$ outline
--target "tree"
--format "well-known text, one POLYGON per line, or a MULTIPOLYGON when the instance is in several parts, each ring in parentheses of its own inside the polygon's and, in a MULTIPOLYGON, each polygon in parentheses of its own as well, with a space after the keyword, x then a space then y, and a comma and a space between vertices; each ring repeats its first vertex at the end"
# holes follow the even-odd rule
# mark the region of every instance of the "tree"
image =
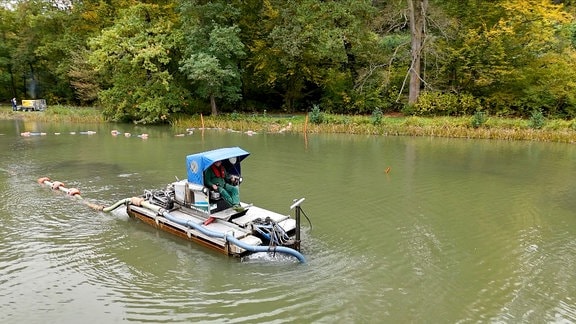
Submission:
POLYGON ((94 104, 97 97, 108 119, 152 123, 165 121, 176 112, 197 112, 187 108, 189 98, 198 103, 199 109, 211 109, 213 114, 232 109, 282 109, 292 112, 320 104, 325 111, 344 113, 368 113, 377 108, 392 112, 406 101, 417 105, 422 91, 433 92, 428 98, 458 98, 466 96, 494 113, 524 115, 537 108, 546 113, 568 117, 576 116, 576 59, 576 26, 573 22, 575 1, 510 0, 483 1, 471 0, 406 0, 398 1, 348 0, 330 1, 308 0, 162 0, 158 1, 118 0, 87 0, 81 1, 31 0, 10 2, 0 9, 0 97, 44 97, 51 102, 94 104))
POLYGON ((448 56, 444 66, 447 75, 452 77, 450 81, 452 88, 460 92, 466 92, 483 99, 484 104, 498 113, 525 115, 537 107, 550 111, 559 111, 574 110, 574 76, 576 72, 573 59, 575 51, 570 42, 570 16, 558 5, 554 5, 545 1, 529 0, 508 0, 473 8, 476 13, 483 13, 480 19, 472 18, 469 11, 459 7, 459 12, 463 14, 455 39, 444 45, 448 56))
POLYGON ((96 0, 88 0, 74 3, 55 0, 35 0, 33 1, 18 1, 0 9, 7 15, 2 17, 0 25, 1 31, 5 38, 0 47, 4 45, 8 46, 6 53, 0 53, 0 65, 5 64, 6 70, 10 75, 11 84, 8 88, 17 89, 12 91, 15 96, 40 97, 47 98, 49 103, 77 103, 72 85, 70 68, 77 60, 77 53, 84 53, 87 39, 102 29, 109 20, 109 15, 115 10, 107 10, 124 0, 108 1, 109 5, 96 0))
POLYGON ((202 99, 209 99, 212 115, 218 115, 216 99, 221 99, 229 103, 238 102, 241 98, 241 82, 240 59, 245 56, 244 45, 240 39, 240 28, 235 24, 239 11, 226 1, 182 1, 180 8, 182 15, 182 32, 186 41, 183 51, 185 56, 180 60, 180 71, 185 74, 195 88, 194 93, 202 99))
POLYGON ((18 95, 16 87, 16 76, 14 72, 14 60, 13 56, 17 41, 16 34, 16 27, 14 13, 13 11, 0 7, 0 98, 8 98, 17 97, 18 95))
POLYGON ((90 54, 87 49, 79 49, 78 51, 71 53, 72 57, 71 63, 68 71, 68 75, 70 78, 71 87, 73 88, 78 99, 83 105, 92 104, 97 101, 99 92, 101 89, 98 83, 98 76, 94 68, 88 61, 90 54))
POLYGON ((408 103, 413 104, 417 102, 420 91, 422 77, 421 72, 421 60, 424 42, 426 37, 426 19, 428 7, 428 0, 408 0, 410 20, 411 40, 411 55, 412 59, 410 69, 410 79, 408 103))
POLYGON ((80 2, 75 2, 73 6, 69 9, 67 22, 62 35, 59 35, 67 49, 64 58, 56 61, 65 68, 60 69, 67 75, 63 78, 74 93, 75 101, 83 105, 92 105, 97 104, 98 95, 101 89, 96 71, 89 61, 90 55, 90 51, 88 47, 88 40, 92 38, 98 37, 101 31, 112 26, 119 10, 129 7, 132 3, 124 0, 111 0, 107 1, 91 0, 85 0, 80 2))
POLYGON ((175 63, 182 37, 175 25, 175 18, 173 8, 169 3, 165 5, 140 3, 120 11, 119 17, 112 26, 103 30, 101 35, 90 41, 92 51, 89 60, 103 81, 101 85, 103 90, 99 94, 99 99, 104 108, 105 117, 115 121, 133 121, 139 123, 157 123, 166 122, 171 114, 181 110, 187 93, 176 80, 177 67, 175 63))
POLYGON ((368 50, 376 47, 377 39, 367 26, 373 16, 373 9, 367 0, 326 1, 306 0, 295 3, 290 1, 272 0, 264 0, 259 9, 257 30, 249 29, 252 36, 246 42, 251 53, 246 62, 252 88, 268 88, 270 93, 279 93, 283 99, 283 108, 288 111, 293 111, 306 102, 324 101, 324 106, 330 109, 342 111, 355 106, 353 101, 355 85, 366 61, 368 50))
POLYGON ((35 99, 40 92, 39 76, 42 68, 38 61, 38 57, 35 53, 36 48, 40 45, 40 39, 42 35, 42 11, 44 7, 42 1, 32 1, 28 2, 18 3, 14 10, 14 18, 13 22, 17 25, 17 34, 14 46, 11 50, 11 66, 14 79, 19 81, 16 86, 19 87, 19 92, 29 98, 35 99))

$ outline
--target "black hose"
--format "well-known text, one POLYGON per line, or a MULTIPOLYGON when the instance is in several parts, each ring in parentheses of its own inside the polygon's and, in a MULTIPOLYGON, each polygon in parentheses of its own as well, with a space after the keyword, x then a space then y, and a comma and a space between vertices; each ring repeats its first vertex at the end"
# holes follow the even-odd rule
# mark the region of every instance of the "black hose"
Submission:
POLYGON ((301 207, 300 209, 302 213, 308 221, 310 226, 311 231, 312 229, 312 224, 310 219, 303 210, 301 207))

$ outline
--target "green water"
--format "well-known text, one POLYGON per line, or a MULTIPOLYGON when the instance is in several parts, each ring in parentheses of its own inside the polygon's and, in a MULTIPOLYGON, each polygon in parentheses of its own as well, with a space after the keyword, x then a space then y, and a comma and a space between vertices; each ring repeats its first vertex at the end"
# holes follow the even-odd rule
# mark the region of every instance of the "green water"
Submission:
POLYGON ((576 322, 576 198, 575 172, 576 145, 562 144, 429 138, 334 135, 247 134, 220 130, 178 134, 168 128, 103 125, 61 125, 0 120, 0 199, 0 323, 115 323, 119 322, 290 323, 365 323, 576 322), (303 253, 309 261, 303 266, 290 259, 259 256, 240 261, 217 254, 128 218, 124 212, 98 213, 61 194, 38 185, 35 180, 44 175, 81 190, 83 198, 106 205, 185 177, 185 155, 224 146, 240 146, 252 154, 243 164, 242 200, 288 215, 293 199, 306 197, 303 207, 312 224, 303 227, 303 253), (20 136, 26 131, 47 133, 41 136, 20 136), (123 134, 111 136, 115 128, 123 134), (147 140, 136 136, 147 132, 147 140), (96 134, 80 134, 91 129, 96 134))

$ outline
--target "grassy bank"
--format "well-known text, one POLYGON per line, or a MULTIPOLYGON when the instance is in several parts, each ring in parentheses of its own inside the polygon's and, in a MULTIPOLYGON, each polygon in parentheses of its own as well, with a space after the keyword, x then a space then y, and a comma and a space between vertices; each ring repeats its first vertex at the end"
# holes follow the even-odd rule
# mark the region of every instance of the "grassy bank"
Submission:
MULTIPOLYGON (((486 117, 479 126, 474 117, 420 117, 396 115, 384 115, 377 118, 370 116, 354 116, 323 114, 321 121, 310 118, 310 115, 278 115, 244 114, 233 113, 216 116, 178 116, 171 121, 171 125, 175 130, 180 131, 190 128, 213 128, 228 129, 244 132, 271 133, 336 133, 399 136, 424 136, 483 139, 519 140, 576 143, 576 122, 557 119, 549 120, 544 119, 535 127, 533 120, 516 118, 486 117)), ((0 111, 0 119, 17 119, 53 122, 84 123, 104 123, 100 110, 93 108, 84 108, 60 106, 52 106, 44 112, 14 112, 8 107, 4 106, 0 111)))
POLYGON ((423 136, 481 139, 523 140, 572 143, 576 142, 576 121, 554 120, 547 120, 537 129, 533 127, 532 121, 518 118, 487 118, 480 127, 473 127, 474 117, 441 117, 383 116, 377 123, 371 116, 358 116, 326 115, 322 123, 313 123, 304 115, 274 117, 270 116, 242 116, 226 115, 215 117, 187 116, 172 121, 172 126, 180 129, 191 128, 214 128, 231 129, 244 132, 250 131, 276 133, 288 132, 301 133, 336 133, 397 136, 423 136))
POLYGON ((46 111, 40 112, 36 111, 32 112, 12 111, 11 107, 4 106, 0 110, 0 119, 7 120, 19 119, 49 122, 64 123, 100 123, 104 122, 101 111, 95 108, 74 107, 66 106, 50 106, 46 111))

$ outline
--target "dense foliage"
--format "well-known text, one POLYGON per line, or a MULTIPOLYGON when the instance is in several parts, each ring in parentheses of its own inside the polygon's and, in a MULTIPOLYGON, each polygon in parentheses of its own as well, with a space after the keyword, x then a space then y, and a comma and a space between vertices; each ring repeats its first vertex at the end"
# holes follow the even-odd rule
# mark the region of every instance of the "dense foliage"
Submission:
POLYGON ((120 0, 99 1, 22 0, 4 1, 0 7, 0 102, 11 99, 46 98, 49 104, 64 104, 101 107, 107 120, 147 123, 165 123, 177 116, 201 113, 282 111, 289 112, 309 111, 318 118, 323 112, 372 115, 374 124, 380 123, 382 113, 399 112, 420 116, 438 115, 477 116, 479 125, 484 115, 575 118, 576 114, 576 29, 573 1, 521 0, 468 1, 454 0, 426 0, 422 10, 419 49, 419 70, 414 67, 414 34, 409 20, 415 16, 413 0, 333 0, 174 0, 152 1, 120 0), (415 77, 419 84, 418 101, 409 103, 409 90, 415 77))

